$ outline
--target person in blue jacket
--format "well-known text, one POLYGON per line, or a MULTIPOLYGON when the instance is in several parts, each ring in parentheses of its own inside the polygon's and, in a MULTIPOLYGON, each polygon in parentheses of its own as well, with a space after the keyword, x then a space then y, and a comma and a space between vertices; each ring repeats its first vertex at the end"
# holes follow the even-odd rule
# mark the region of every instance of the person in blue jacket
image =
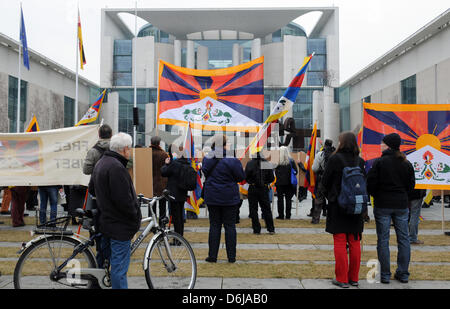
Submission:
POLYGON ((208 208, 210 225, 208 241, 209 249, 208 256, 205 261, 213 263, 217 261, 217 257, 220 244, 221 230, 223 224, 225 231, 225 239, 227 256, 229 263, 234 263, 236 259, 236 215, 240 202, 239 190, 238 183, 245 179, 245 174, 241 162, 236 158, 232 156, 227 156, 227 140, 225 135, 219 138, 213 143, 211 152, 204 157, 202 164, 202 172, 205 176, 204 189, 204 201, 208 208))

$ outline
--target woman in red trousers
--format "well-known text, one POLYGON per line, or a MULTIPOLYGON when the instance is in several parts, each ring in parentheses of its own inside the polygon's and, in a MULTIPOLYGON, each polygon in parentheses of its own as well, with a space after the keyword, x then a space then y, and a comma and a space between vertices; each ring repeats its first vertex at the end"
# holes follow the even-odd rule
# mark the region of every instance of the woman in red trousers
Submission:
POLYGON ((339 145, 336 151, 329 159, 322 178, 322 183, 329 203, 326 224, 326 232, 333 234, 334 244, 335 266, 335 273, 336 277, 332 282, 333 284, 343 288, 348 288, 349 284, 353 286, 358 286, 359 274, 361 258, 361 247, 360 243, 363 230, 363 215, 347 215, 340 209, 337 200, 339 194, 341 189, 341 181, 344 168, 350 166, 359 166, 365 174, 364 166, 365 162, 359 156, 359 150, 355 134, 351 132, 344 132, 339 137, 339 145))

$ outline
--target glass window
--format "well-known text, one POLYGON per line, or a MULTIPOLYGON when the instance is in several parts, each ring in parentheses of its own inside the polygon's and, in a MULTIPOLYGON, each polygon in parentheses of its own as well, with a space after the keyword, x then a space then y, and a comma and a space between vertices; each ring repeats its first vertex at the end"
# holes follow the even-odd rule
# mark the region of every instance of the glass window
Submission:
POLYGON ((368 97, 363 98, 362 101, 363 102, 367 103, 371 103, 371 96, 366 96, 368 97))
POLYGON ((114 85, 115 86, 131 86, 132 82, 132 73, 113 73, 114 85))
POLYGON ((307 73, 307 85, 310 86, 323 86, 324 84, 324 72, 322 71, 314 72, 312 71, 307 73))
POLYGON ((74 99, 64 96, 64 127, 72 127, 74 124, 74 99))
MULTIPOLYGON (((133 136, 133 118, 134 96, 134 89, 120 89, 116 91, 119 93, 119 131, 124 132, 133 136)), ((149 103, 151 93, 149 89, 137 89, 137 103, 139 120, 139 124, 137 127, 137 134, 136 143, 143 145, 145 144, 145 104, 149 103)))
POLYGON ((132 56, 115 56, 114 59, 114 64, 113 68, 114 72, 131 72, 132 70, 132 56))
POLYGON ((327 67, 326 60, 326 55, 315 55, 311 60, 311 61, 308 68, 309 71, 326 71, 327 67))
POLYGON ((132 40, 115 40, 114 43, 114 55, 117 56, 128 56, 132 55, 132 40))
MULTIPOLYGON (((12 76, 9 76, 8 99, 8 108, 9 128, 9 132, 17 132, 17 113, 18 83, 18 79, 12 76)), ((26 105, 27 97, 27 82, 22 80, 21 79, 20 112, 20 131, 23 132, 26 118, 26 113, 27 103, 26 105)))
POLYGON ((326 39, 322 38, 319 38, 315 39, 308 39, 307 42, 307 52, 308 54, 312 54, 314 51, 316 54, 317 55, 323 55, 327 54, 326 45, 326 39))
POLYGON ((273 33, 272 34, 272 42, 280 42, 282 41, 281 30, 281 29, 273 33))
POLYGON ((401 88, 402 104, 416 104, 416 75, 414 75, 402 81, 401 82, 401 88))

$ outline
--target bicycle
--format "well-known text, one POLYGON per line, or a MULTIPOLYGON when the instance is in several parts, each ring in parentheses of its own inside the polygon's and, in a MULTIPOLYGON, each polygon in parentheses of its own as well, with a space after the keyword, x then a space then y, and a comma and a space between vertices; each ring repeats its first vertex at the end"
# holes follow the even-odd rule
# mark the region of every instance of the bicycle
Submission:
MULTIPOLYGON (((35 235, 40 235, 27 243, 23 243, 19 252, 20 256, 14 271, 14 285, 15 289, 34 288, 110 288, 111 284, 109 272, 109 264, 106 259, 104 268, 99 268, 94 254, 90 248, 101 235, 91 223, 95 214, 95 210, 86 211, 82 209, 77 209, 76 216, 85 229, 89 229, 91 237, 86 237, 67 229, 68 223, 72 220, 72 216, 61 217, 38 226, 34 231, 35 235)), ((167 218, 162 219, 160 223, 151 207, 159 200, 163 198, 169 199, 169 194, 166 189, 161 197, 146 198, 142 195, 137 195, 141 207, 147 205, 150 216, 142 219, 141 224, 150 222, 131 245, 131 255, 133 255, 142 242, 150 233, 154 234, 147 246, 144 254, 143 267, 147 284, 150 289, 164 288, 177 289, 194 289, 197 273, 196 259, 192 248, 187 240, 180 235, 166 228, 167 218)))

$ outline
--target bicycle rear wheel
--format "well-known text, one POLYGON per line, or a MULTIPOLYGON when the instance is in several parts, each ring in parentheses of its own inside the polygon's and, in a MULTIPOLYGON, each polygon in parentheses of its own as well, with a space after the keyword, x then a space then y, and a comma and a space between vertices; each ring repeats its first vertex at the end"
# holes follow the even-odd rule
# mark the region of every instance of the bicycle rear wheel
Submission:
POLYGON ((26 249, 21 255, 16 265, 14 272, 14 287, 17 289, 54 289, 77 288, 91 288, 93 283, 89 280, 83 280, 76 276, 77 275, 76 268, 96 268, 96 263, 95 258, 90 250, 86 250, 77 255, 76 257, 68 262, 67 266, 62 269, 61 272, 66 272, 73 268, 72 271, 76 278, 63 278, 57 281, 50 280, 50 273, 71 256, 77 246, 81 244, 79 240, 66 236, 58 236, 54 235, 39 240, 26 249))
POLYGON ((197 268, 195 256, 192 248, 186 239, 173 231, 165 232, 158 236, 149 251, 149 255, 144 257, 148 262, 148 266, 145 271, 146 281, 150 289, 194 289, 197 273, 197 268), (165 247, 167 243, 169 246, 165 247))

